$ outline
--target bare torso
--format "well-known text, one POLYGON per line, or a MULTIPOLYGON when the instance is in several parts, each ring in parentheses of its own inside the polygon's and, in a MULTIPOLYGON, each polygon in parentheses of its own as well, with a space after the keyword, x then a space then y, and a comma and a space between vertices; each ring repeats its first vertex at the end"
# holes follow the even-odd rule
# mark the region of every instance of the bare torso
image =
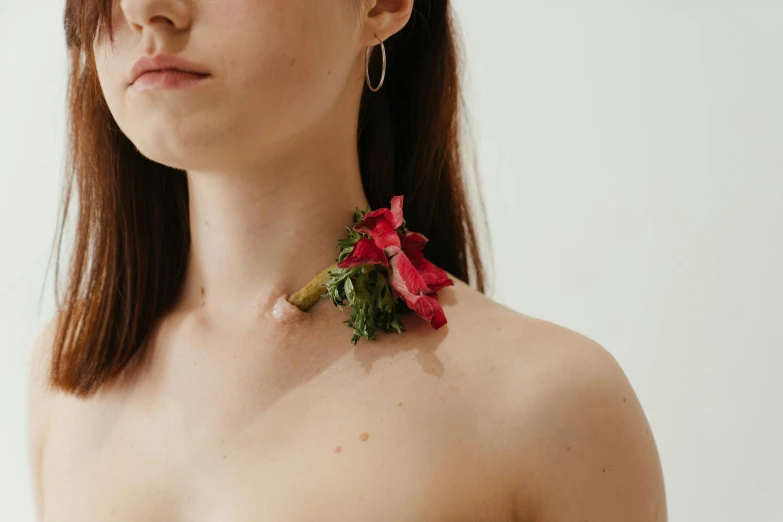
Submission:
POLYGON ((404 334, 379 334, 376 341, 361 340, 354 348, 350 342, 351 329, 343 323, 351 309, 342 312, 324 300, 317 323, 291 326, 284 334, 259 331, 232 336, 209 333, 196 314, 164 321, 154 337, 153 348, 135 380, 113 386, 86 401, 58 395, 42 453, 44 522, 202 522, 290 522, 324 520, 423 521, 528 520, 524 513, 514 512, 516 479, 508 453, 515 440, 504 432, 503 396, 511 360, 520 356, 518 347, 506 339, 506 332, 526 321, 533 327, 538 322, 491 301, 457 280, 455 286, 438 291, 449 325, 436 331, 415 315, 406 315, 404 334))

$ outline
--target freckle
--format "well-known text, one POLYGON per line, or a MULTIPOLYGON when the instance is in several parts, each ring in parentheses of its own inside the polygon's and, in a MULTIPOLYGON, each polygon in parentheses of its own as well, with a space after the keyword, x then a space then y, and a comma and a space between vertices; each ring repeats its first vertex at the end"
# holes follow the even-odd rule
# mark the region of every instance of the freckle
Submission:
POLYGON ((329 70, 327 74, 330 75, 331 74, 331 70, 329 70))
POLYGON ((339 445, 334 448, 334 453, 340 453, 342 450, 342 446, 339 445))
POLYGON ((225 453, 223 456, 223 459, 227 459, 227 455, 225 453))
POLYGON ((398 406, 402 406, 402 402, 398 402, 398 406))
POLYGON ((366 432, 364 432, 360 434, 359 439, 363 441, 364 441, 368 440, 369 434, 366 432))
POLYGON ((569 446, 566 448, 567 453, 568 452, 570 452, 572 448, 569 446))
POLYGON ((606 472, 606 468, 602 468, 602 473, 605 473, 606 472))
POLYGON ((625 397, 623 399, 623 403, 626 403, 627 401, 625 397))
POLYGON ((294 65, 296 60, 294 59, 296 58, 292 58, 290 61, 290 65, 292 66, 294 65))
POLYGON ((205 224, 208 228, 209 225, 208 220, 205 220, 205 224))
POLYGON ((500 331, 501 330, 501 326, 497 326, 496 331, 500 331))

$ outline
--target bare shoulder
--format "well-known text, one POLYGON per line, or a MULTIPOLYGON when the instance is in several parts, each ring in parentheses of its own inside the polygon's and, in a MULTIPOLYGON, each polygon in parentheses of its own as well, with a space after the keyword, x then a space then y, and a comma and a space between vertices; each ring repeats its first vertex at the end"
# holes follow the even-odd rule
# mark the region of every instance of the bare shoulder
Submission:
POLYGON ((37 520, 42 519, 43 515, 42 473, 41 472, 44 443, 51 419, 52 405, 58 393, 50 384, 49 376, 58 316, 48 319, 48 321, 37 334, 29 353, 27 407, 28 415, 27 434, 28 463, 30 468, 31 486, 35 507, 37 520))
POLYGON ((52 386, 49 378, 58 317, 56 316, 47 321, 40 330, 29 349, 28 358, 28 395, 27 395, 31 437, 36 437, 40 436, 47 418, 46 411, 59 392, 52 386))
POLYGON ((56 332, 57 322, 56 316, 46 322, 37 334, 30 349, 28 361, 29 361, 29 390, 33 394, 31 398, 42 399, 55 393, 50 385, 48 377, 52 358, 52 351, 56 332))
POLYGON ((481 402, 482 418, 490 437, 480 443, 494 446, 501 458, 499 471, 513 487, 517 513, 531 514, 519 519, 535 521, 584 520, 664 522, 667 518, 664 487, 658 451, 646 416, 635 392, 624 371, 609 351, 593 339, 559 324, 518 313, 458 282, 444 301, 455 304, 445 308, 451 334, 456 340, 450 348, 461 358, 473 361, 468 375, 476 383, 474 394, 481 402))

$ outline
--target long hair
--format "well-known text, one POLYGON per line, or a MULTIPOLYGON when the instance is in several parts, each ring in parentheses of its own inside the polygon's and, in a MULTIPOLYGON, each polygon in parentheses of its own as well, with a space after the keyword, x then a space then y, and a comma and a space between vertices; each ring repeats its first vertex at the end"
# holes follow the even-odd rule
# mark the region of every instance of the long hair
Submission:
MULTIPOLYGON (((65 184, 55 244, 55 295, 58 311, 48 379, 51 386, 85 399, 116 378, 141 355, 154 325, 169 309, 182 286, 190 243, 186 172, 161 165, 142 156, 117 125, 107 105, 98 80, 92 46, 94 37, 110 19, 111 0, 67 0, 63 19, 70 62, 68 90, 69 137, 65 184), (78 194, 75 232, 66 284, 61 288, 60 260, 63 250, 63 238, 75 186, 78 194)), ((357 124, 357 142, 364 193, 372 208, 387 207, 393 195, 404 195, 404 213, 408 226, 428 237, 427 259, 486 294, 485 270, 466 187, 460 143, 463 100, 460 84, 462 58, 448 0, 417 0, 408 25, 386 40, 387 68, 383 87, 375 93, 364 87, 357 124)), ((381 55, 376 48, 370 64, 371 78, 379 78, 381 55)), ((481 195, 477 199, 484 214, 481 195)))

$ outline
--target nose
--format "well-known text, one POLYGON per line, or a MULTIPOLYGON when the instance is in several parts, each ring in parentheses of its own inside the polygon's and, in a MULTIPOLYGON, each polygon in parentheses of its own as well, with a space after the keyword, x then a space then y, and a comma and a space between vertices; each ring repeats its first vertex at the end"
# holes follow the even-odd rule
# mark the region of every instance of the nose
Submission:
POLYGON ((153 32, 172 31, 177 32, 187 28, 191 25, 192 14, 187 1, 179 0, 120 0, 121 9, 128 24, 133 31, 141 33, 146 29, 153 32))

